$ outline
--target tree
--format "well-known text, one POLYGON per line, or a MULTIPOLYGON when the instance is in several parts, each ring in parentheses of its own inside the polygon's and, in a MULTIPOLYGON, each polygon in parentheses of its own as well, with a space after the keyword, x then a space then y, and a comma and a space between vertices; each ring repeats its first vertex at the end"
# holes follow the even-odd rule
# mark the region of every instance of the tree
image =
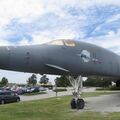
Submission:
POLYGON ((47 75, 43 75, 40 79, 39 83, 42 84, 47 84, 49 82, 49 78, 48 80, 47 75))
POLYGON ((8 82, 8 79, 4 77, 1 79, 0 85, 1 83, 1 86, 7 86, 8 82))
POLYGON ((64 87, 71 86, 71 85, 69 81, 66 77, 67 76, 63 75, 61 76, 56 78, 55 81, 57 87, 64 87))
POLYGON ((32 74, 32 76, 28 78, 27 83, 29 85, 35 86, 37 83, 37 76, 34 74, 32 74))
POLYGON ((102 79, 101 77, 97 76, 95 77, 87 77, 89 78, 85 81, 84 82, 84 86, 88 86, 101 87, 109 87, 111 84, 111 80, 107 79, 108 78, 102 79))

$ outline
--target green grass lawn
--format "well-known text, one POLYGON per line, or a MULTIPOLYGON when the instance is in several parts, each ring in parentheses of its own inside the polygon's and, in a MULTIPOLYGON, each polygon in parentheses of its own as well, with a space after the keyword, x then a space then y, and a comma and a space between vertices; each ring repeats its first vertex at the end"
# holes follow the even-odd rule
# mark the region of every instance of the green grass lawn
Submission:
POLYGON ((81 96, 83 97, 81 98, 89 97, 93 97, 103 95, 110 94, 114 94, 116 92, 112 93, 114 92, 102 91, 98 91, 94 92, 84 92, 86 93, 83 92, 81 96))
MULTIPOLYGON (((52 98, 40 100, 35 101, 23 102, 10 104, 2 105, 0 107, 0 120, 120 120, 120 114, 118 113, 108 113, 104 114, 102 113, 88 112, 84 112, 75 110, 71 110, 69 103, 72 97, 73 96, 63 96, 65 97, 56 98, 52 98)), ((94 93, 83 93, 83 97, 97 96, 100 95, 104 94, 108 94, 110 93, 100 92, 96 92, 94 93)))

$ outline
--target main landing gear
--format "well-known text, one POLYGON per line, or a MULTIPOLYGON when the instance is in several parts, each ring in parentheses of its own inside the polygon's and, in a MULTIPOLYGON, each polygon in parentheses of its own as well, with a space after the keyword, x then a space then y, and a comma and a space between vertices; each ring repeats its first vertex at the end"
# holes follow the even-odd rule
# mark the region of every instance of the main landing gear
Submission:
POLYGON ((78 77, 71 76, 66 77, 68 78, 74 89, 73 96, 74 98, 71 100, 70 105, 71 103, 71 108, 74 109, 83 109, 85 105, 85 103, 83 99, 82 99, 80 95, 82 91, 82 76, 76 76, 78 77))

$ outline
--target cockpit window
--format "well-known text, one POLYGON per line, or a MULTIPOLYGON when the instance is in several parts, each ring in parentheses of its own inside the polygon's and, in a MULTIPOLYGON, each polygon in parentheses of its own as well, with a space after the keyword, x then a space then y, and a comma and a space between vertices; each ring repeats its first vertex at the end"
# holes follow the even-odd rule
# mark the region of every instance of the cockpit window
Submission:
POLYGON ((66 46, 75 47, 76 45, 74 41, 69 40, 65 40, 64 42, 66 46))
POLYGON ((51 45, 59 45, 63 46, 64 45, 70 47, 75 47, 76 45, 75 41, 69 40, 56 40, 52 41, 46 44, 51 45))
POLYGON ((56 41, 52 41, 47 44, 51 45, 64 45, 64 44, 63 40, 54 40, 56 41))

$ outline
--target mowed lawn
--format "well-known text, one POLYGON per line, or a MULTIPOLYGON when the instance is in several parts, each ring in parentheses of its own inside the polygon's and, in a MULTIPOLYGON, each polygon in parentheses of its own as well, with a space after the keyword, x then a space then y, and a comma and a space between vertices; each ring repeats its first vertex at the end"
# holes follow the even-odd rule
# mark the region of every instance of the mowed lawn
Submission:
MULTIPOLYGON (((72 97, 73 96, 63 96, 65 97, 56 98, 52 98, 40 100, 34 101, 25 102, 15 103, 3 105, 0 106, 0 120, 120 120, 120 113, 106 113, 90 112, 82 112, 80 109, 79 111, 75 110, 71 110, 69 103, 72 97)), ((110 94, 108 93, 100 92, 96 92, 94 93, 84 93, 83 95, 84 97, 101 95, 104 94, 110 94)))

